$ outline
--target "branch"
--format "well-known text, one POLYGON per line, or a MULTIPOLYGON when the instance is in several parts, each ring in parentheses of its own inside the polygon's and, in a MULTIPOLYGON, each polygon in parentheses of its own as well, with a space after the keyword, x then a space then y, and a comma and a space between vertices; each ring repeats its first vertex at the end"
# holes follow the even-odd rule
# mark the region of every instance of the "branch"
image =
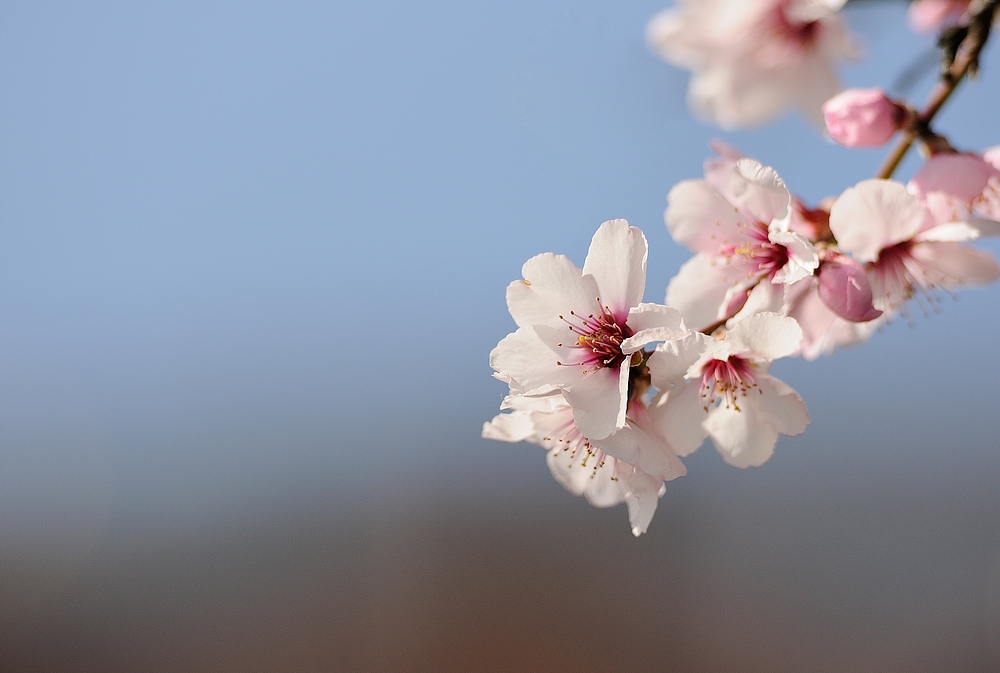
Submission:
MULTIPOLYGON (((961 39, 955 48, 955 55, 928 98, 911 129, 907 130, 880 167, 876 177, 883 179, 890 178, 916 139, 922 137, 933 135, 930 130, 930 123, 966 75, 975 75, 978 68, 979 56, 989 37, 991 27, 1000 6, 1000 0, 986 0, 981 7, 970 19, 968 25, 961 28, 961 39)), ((948 33, 942 39, 943 43, 948 38, 948 33)), ((942 44, 946 51, 948 45, 942 44)))

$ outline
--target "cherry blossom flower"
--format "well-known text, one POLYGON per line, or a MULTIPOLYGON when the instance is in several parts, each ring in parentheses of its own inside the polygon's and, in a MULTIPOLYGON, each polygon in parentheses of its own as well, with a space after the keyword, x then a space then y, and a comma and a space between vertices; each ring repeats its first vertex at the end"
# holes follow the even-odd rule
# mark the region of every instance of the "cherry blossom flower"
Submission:
POLYGON ((647 24, 646 35, 650 48, 672 64, 693 71, 688 96, 690 106, 701 116, 728 129, 757 125, 776 117, 786 108, 795 106, 821 126, 820 106, 840 89, 833 65, 841 59, 854 56, 857 50, 836 13, 845 0, 679 0, 678 6, 659 13, 647 24))
POLYGON ((679 312, 664 306, 641 303, 645 281, 647 245, 642 232, 621 219, 603 223, 594 236, 582 271, 564 256, 547 253, 532 258, 522 267, 523 280, 512 282, 507 291, 507 306, 519 329, 502 340, 489 356, 496 377, 508 383, 515 394, 526 394, 555 387, 561 389, 573 410, 575 424, 591 441, 602 440, 625 426, 629 392, 630 367, 648 342, 680 337, 686 332, 679 312))
POLYGON ((572 408, 558 390, 537 396, 508 396, 500 408, 511 409, 483 425, 483 438, 509 442, 528 441, 547 450, 547 463, 555 479, 574 495, 582 495, 595 507, 608 507, 626 502, 633 534, 638 536, 646 531, 655 511, 659 497, 665 492, 664 481, 685 475, 686 469, 652 425, 645 407, 636 399, 630 404, 625 427, 614 436, 620 439, 626 434, 645 450, 670 457, 666 468, 656 475, 650 474, 629 463, 610 456, 584 436, 575 425, 572 408))
POLYGON ((1000 235, 1000 169, 997 165, 1000 161, 1000 148, 993 148, 982 156, 966 153, 939 153, 930 157, 907 185, 907 189, 919 198, 930 212, 937 224, 964 221, 990 235, 1000 235))
POLYGON ((830 225, 841 249, 865 264, 872 282, 875 306, 887 312, 902 308, 906 301, 916 296, 934 302, 937 287, 949 291, 967 285, 983 285, 1000 278, 1000 268, 990 254, 963 244, 978 237, 981 232, 965 222, 936 223, 917 197, 908 192, 901 183, 888 180, 865 180, 846 190, 834 203, 830 215, 830 225))
POLYGON ((813 274, 819 263, 817 251, 805 236, 790 229, 792 197, 775 171, 751 159, 732 160, 725 183, 722 177, 730 160, 724 158, 709 166, 706 180, 690 180, 679 183, 670 192, 664 218, 673 238, 696 253, 668 284, 666 303, 680 311, 688 326, 701 329, 742 312, 781 311, 784 300, 783 288, 813 274))
POLYGON ((900 127, 905 118, 906 110, 903 106, 890 99, 878 88, 848 89, 828 100, 823 106, 824 119, 828 136, 838 144, 848 147, 878 147, 888 142, 900 127))
POLYGON ((908 9, 908 19, 911 26, 916 32, 925 33, 933 32, 945 26, 957 24, 969 8, 970 0, 913 0, 908 9))
POLYGON ((759 466, 771 457, 779 434, 796 435, 803 433, 809 421, 808 412, 800 396, 786 384, 768 373, 771 361, 793 354, 798 348, 802 333, 795 320, 772 313, 760 313, 748 317, 732 326, 721 340, 699 333, 658 345, 648 362, 653 385, 662 392, 651 404, 650 417, 680 457, 690 455, 709 435, 726 462, 737 467, 759 466))

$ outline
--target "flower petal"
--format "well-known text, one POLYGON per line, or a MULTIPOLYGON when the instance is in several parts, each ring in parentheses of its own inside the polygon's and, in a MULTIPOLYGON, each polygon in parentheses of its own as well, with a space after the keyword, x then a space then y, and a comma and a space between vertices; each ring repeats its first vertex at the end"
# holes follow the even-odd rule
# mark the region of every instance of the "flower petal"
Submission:
POLYGON ((803 433, 810 421, 808 412, 805 404, 797 392, 781 380, 769 375, 758 376, 758 384, 760 393, 756 402, 756 411, 760 420, 770 424, 781 434, 788 436, 794 436, 803 433))
POLYGON ((561 322, 559 316, 574 310, 585 315, 591 312, 598 306, 596 300, 599 293, 594 279, 586 275, 565 256, 545 253, 531 258, 522 267, 523 280, 513 282, 508 286, 506 298, 509 311, 519 327, 537 324, 556 326, 561 322))
POLYGON ((759 466, 771 457, 779 434, 774 426, 759 419, 751 402, 744 401, 739 412, 724 405, 711 410, 705 425, 719 453, 728 464, 742 468, 759 466))
POLYGON ((568 451, 550 450, 546 456, 546 462, 554 478, 568 491, 578 496, 582 495, 595 507, 609 507, 619 504, 625 500, 625 494, 616 475, 617 460, 607 459, 603 465, 595 465, 590 461, 586 466, 575 462, 568 451))
POLYGON ((703 425, 707 417, 705 403, 700 394, 700 381, 695 379, 678 384, 658 397, 650 406, 649 413, 659 433, 667 439, 677 456, 682 457, 689 455, 699 448, 708 434, 703 425))
POLYGON ((645 288, 647 249, 646 239, 640 229, 628 225, 627 221, 619 219, 604 222, 593 237, 583 269, 584 273, 594 277, 599 288, 601 305, 609 307, 616 320, 625 323, 630 308, 641 302, 645 288))
POLYGON ((773 168, 767 167, 752 159, 744 158, 737 161, 730 178, 729 193, 736 204, 753 219, 764 224, 769 224, 774 220, 782 221, 788 219, 791 197, 784 183, 773 168))
POLYGON ((716 322, 725 316, 721 314, 729 292, 737 285, 735 276, 726 264, 716 264, 709 256, 697 254, 682 265, 679 271, 668 284, 666 296, 666 304, 677 309, 683 316, 685 324, 693 329, 701 329, 716 322))
POLYGON ((708 336, 697 332, 692 332, 687 336, 680 339, 667 341, 658 345, 647 361, 653 386, 660 390, 666 390, 682 380, 688 375, 691 368, 703 358, 705 354, 721 344, 708 336))
POLYGON ((649 343, 668 340, 682 337, 687 333, 680 312, 673 308, 653 303, 642 303, 630 310, 627 324, 633 332, 633 336, 624 340, 621 345, 621 349, 624 354, 630 354, 639 350, 649 343))
POLYGON ((844 191, 831 207, 830 226, 842 250, 852 253, 860 262, 874 262, 882 249, 911 238, 921 229, 925 219, 925 213, 918 199, 908 192, 902 184, 887 180, 872 179, 860 182, 855 186, 844 191))
POLYGON ((553 385, 572 385, 583 377, 582 367, 572 366, 561 366, 558 362, 558 355, 540 339, 535 327, 522 327, 500 341, 490 354, 490 365, 496 372, 495 377, 509 384, 513 391, 523 393, 553 385))
POLYGON ((720 248, 728 244, 736 244, 744 238, 739 229, 744 220, 733 205, 718 192, 702 180, 686 180, 675 185, 668 194, 668 205, 664 213, 664 218, 667 228, 674 240, 694 251, 714 256, 719 254, 720 248))
POLYGON ((607 437, 624 426, 629 373, 628 359, 617 369, 602 367, 587 376, 565 391, 564 395, 573 408, 574 420, 577 427, 582 434, 592 441, 599 440, 607 437))
POLYGON ((637 537, 646 532, 657 507, 659 498, 664 492, 663 481, 645 473, 641 470, 619 463, 618 480, 624 482, 625 492, 625 499, 628 509, 632 533, 637 537))
POLYGON ((750 353, 757 359, 769 361, 788 356, 797 351, 802 338, 802 330, 794 319, 774 313, 758 313, 738 322, 729 329, 726 339, 735 354, 750 353))
POLYGON ((948 288, 972 285, 984 285, 995 281, 1000 275, 1000 268, 991 254, 963 244, 954 242, 919 242, 912 247, 911 254, 924 268, 930 282, 948 288))

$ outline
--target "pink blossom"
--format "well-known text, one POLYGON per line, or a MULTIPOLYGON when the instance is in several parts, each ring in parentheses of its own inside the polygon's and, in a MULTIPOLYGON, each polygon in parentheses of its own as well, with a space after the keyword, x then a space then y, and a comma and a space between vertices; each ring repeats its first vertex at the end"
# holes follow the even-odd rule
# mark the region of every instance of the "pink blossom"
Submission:
POLYGON ((916 32, 927 33, 935 31, 942 27, 958 23, 967 10, 970 4, 970 0, 913 0, 908 9, 908 19, 911 26, 916 32))
POLYGON ((962 220, 979 229, 983 234, 1000 235, 1000 169, 997 165, 1000 155, 995 147, 982 156, 968 153, 939 153, 930 157, 907 185, 907 189, 921 200, 939 225, 962 220))
POLYGON ((937 224, 917 198, 898 182, 876 179, 863 181, 841 194, 831 208, 830 226, 841 248, 866 265, 872 284, 875 307, 890 312, 903 307, 905 302, 915 296, 934 301, 936 288, 951 290, 968 285, 982 285, 1000 278, 1000 269, 992 256, 963 243, 979 237, 979 231, 965 222, 937 224))
POLYGON ((841 59, 855 55, 856 50, 836 12, 845 0, 679 0, 678 6, 659 13, 648 24, 646 34, 649 46, 669 63, 694 71, 688 93, 689 105, 701 116, 728 129, 757 125, 777 116, 788 107, 796 107, 821 125, 820 106, 840 89, 833 65, 841 59))
POLYGON ((708 435, 727 463, 739 467, 759 466, 772 455, 779 434, 800 435, 809 422, 808 412, 799 395, 782 381, 769 375, 768 370, 773 360, 793 354, 798 349, 802 333, 795 320, 772 313, 760 313, 748 317, 732 326, 721 340, 698 333, 658 345, 648 362, 653 385, 663 392, 651 404, 650 417, 680 457, 693 453, 708 435))
POLYGON ((711 166, 706 180, 690 180, 679 183, 669 192, 665 220, 673 238, 696 253, 668 284, 666 303, 680 311, 687 325, 700 329, 741 312, 780 311, 784 300, 784 288, 812 274, 820 262, 816 250, 804 236, 790 229, 792 199, 784 184, 773 169, 746 158, 732 162, 724 181, 725 159, 711 166))
POLYGON ((675 338, 686 333, 678 311, 654 304, 641 304, 645 281, 647 246, 642 232, 621 219, 603 223, 594 236, 582 271, 564 256, 547 253, 528 259, 522 270, 524 279, 509 284, 506 304, 519 329, 502 340, 489 356, 496 377, 508 383, 515 394, 528 394, 553 388, 561 389, 572 409, 576 426, 591 440, 602 440, 625 426, 630 370, 634 354, 652 341, 675 338))
POLYGON ((867 89, 848 89, 828 100, 822 107, 828 136, 836 142, 847 147, 875 147, 887 143, 900 127, 905 115, 905 109, 890 99, 878 87, 867 89))
POLYGON ((657 506, 657 501, 664 491, 664 481, 685 475, 686 469, 653 426, 645 407, 636 399, 630 404, 625 427, 618 433, 636 445, 636 451, 665 456, 665 467, 656 475, 645 472, 634 465, 609 455, 581 433, 574 423, 573 409, 557 390, 538 396, 508 396, 501 409, 509 409, 511 413, 502 413, 483 426, 483 438, 509 442, 528 441, 547 450, 547 463, 555 479, 573 494, 584 497, 595 507, 608 507, 626 502, 632 531, 637 536, 646 531, 657 506))

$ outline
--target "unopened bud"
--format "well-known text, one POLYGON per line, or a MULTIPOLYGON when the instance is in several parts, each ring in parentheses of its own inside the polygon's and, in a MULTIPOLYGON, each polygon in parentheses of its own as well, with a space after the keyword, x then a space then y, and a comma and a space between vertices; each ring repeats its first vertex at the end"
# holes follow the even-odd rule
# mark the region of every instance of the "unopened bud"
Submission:
POLYGON ((867 322, 880 316, 883 312, 873 307, 873 294, 871 286, 864 269, 858 262, 844 255, 836 254, 824 259, 819 268, 819 295, 824 304, 832 311, 846 320, 853 322, 867 322))
POLYGON ((822 108, 829 137, 839 144, 849 147, 876 147, 884 144, 901 128, 906 116, 906 109, 901 105, 891 100, 878 88, 868 89, 848 89, 828 100, 822 108))

